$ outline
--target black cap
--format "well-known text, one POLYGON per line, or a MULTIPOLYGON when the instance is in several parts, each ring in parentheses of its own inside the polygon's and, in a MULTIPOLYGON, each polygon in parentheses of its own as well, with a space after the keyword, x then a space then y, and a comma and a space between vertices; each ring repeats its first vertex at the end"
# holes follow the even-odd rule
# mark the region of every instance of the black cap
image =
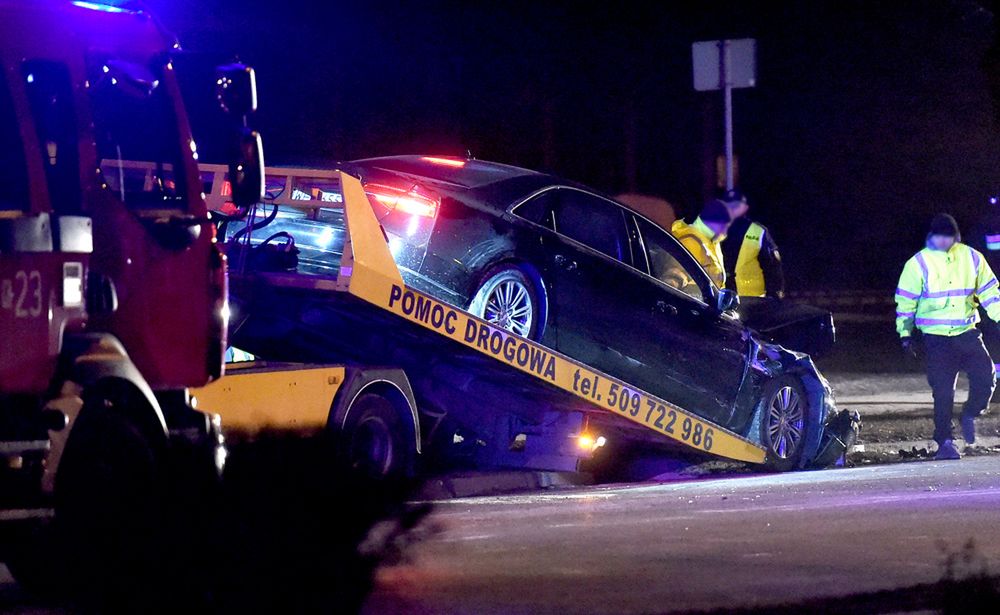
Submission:
POLYGON ((747 201, 746 195, 742 193, 739 189, 730 189, 722 192, 719 198, 725 203, 729 204, 742 203, 748 202, 747 201))
POLYGON ((959 237, 959 228, 955 218, 948 214, 942 213, 935 216, 931 222, 930 231, 930 235, 937 235, 955 237, 959 237))
POLYGON ((699 216, 704 223, 728 223, 732 220, 729 211, 725 203, 718 199, 713 199, 704 205, 699 216))

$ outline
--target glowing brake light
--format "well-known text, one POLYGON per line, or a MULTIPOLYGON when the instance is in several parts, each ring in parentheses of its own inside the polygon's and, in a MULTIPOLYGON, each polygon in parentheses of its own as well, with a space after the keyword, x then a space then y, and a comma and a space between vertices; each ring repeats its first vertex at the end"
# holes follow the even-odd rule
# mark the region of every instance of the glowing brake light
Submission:
POLYGON ((464 167, 466 163, 464 160, 454 158, 450 158, 429 156, 423 156, 422 160, 436 164, 458 168, 464 167))
POLYGON ((414 191, 406 191, 379 184, 365 184, 365 191, 368 196, 391 210, 423 217, 432 217, 436 215, 439 204, 437 200, 418 194, 414 191))

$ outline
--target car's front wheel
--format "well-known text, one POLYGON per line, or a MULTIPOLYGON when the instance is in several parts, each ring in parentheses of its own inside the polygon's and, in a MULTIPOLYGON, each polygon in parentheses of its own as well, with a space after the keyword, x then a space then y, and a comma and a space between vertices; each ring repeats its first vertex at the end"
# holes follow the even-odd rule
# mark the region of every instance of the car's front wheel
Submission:
POLYGON ((472 299, 469 310, 473 314, 500 328, 536 341, 540 339, 544 324, 543 306, 538 291, 539 286, 525 270, 513 264, 503 264, 487 273, 472 299))
POLYGON ((762 409, 760 435, 767 452, 766 468, 778 471, 788 471, 799 467, 803 454, 809 418, 809 403, 804 388, 798 379, 790 376, 783 376, 772 381, 765 386, 762 401, 762 409))

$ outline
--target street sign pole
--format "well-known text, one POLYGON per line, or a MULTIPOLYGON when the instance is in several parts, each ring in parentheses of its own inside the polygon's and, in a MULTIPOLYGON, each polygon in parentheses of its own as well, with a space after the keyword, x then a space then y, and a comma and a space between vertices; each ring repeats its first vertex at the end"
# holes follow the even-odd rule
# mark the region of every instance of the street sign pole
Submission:
POLYGON ((734 189, 734 174, 733 170, 734 150, 732 107, 732 89, 728 75, 728 70, 730 62, 729 40, 719 41, 719 51, 720 65, 719 69, 720 79, 720 88, 724 90, 725 138, 725 178, 727 191, 734 189))
POLYGON ((698 42, 692 44, 692 54, 694 85, 696 91, 707 91, 722 90, 724 96, 725 150, 725 185, 727 190, 733 190, 735 182, 735 162, 732 107, 732 89, 754 87, 756 82, 756 41, 752 39, 736 39, 698 42))

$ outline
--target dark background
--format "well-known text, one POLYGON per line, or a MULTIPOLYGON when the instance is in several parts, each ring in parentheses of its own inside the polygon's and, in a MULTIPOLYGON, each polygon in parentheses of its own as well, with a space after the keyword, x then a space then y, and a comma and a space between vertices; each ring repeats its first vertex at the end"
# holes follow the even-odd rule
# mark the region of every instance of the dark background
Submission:
POLYGON ((714 180, 713 158, 722 148, 721 94, 693 92, 689 44, 697 40, 746 37, 758 38, 758 87, 735 92, 735 132, 742 187, 750 198, 754 216, 771 228, 782 249, 791 289, 892 289, 903 261, 921 246, 929 218, 940 210, 954 213, 974 245, 980 234, 971 232, 992 214, 986 199, 1000 189, 995 104, 990 91, 995 20, 989 2, 774 2, 652 3, 503 2, 309 3, 296 0, 152 0, 146 3, 189 50, 239 58, 257 67, 261 109, 253 123, 263 132, 268 164, 313 163, 399 153, 464 154, 553 172, 612 193, 635 191, 666 197, 685 214, 695 213, 714 180))

